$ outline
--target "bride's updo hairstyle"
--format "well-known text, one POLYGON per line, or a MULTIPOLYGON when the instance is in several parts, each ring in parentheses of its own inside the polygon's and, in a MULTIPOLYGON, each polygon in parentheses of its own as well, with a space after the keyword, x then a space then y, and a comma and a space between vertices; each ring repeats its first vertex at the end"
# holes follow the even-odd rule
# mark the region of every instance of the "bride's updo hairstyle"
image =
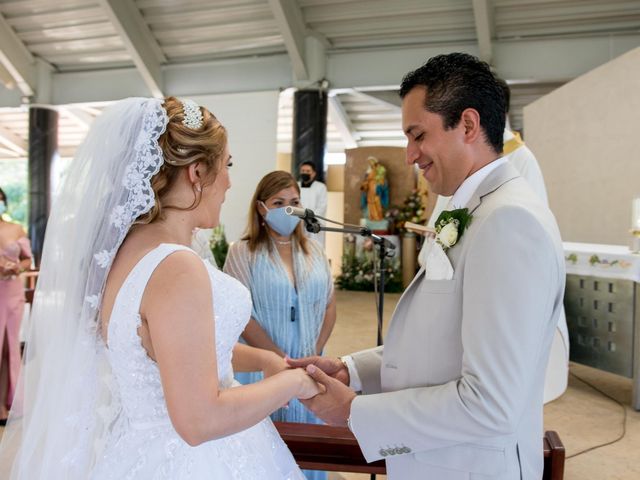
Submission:
POLYGON ((168 117, 168 122, 165 133, 159 137, 158 142, 163 152, 164 162, 158 173, 152 178, 151 185, 155 195, 155 204, 149 212, 137 219, 136 224, 147 224, 163 217, 163 209, 170 208, 181 210, 191 210, 197 207, 201 200, 201 193, 194 188, 194 202, 188 207, 181 207, 174 205, 165 205, 166 195, 173 187, 181 171, 193 163, 202 163, 206 168, 206 172, 202 180, 202 186, 213 183, 222 165, 222 158, 227 141, 227 133, 225 128, 212 113, 203 107, 197 107, 202 115, 199 125, 186 125, 185 121, 185 103, 176 97, 166 97, 163 104, 168 117))

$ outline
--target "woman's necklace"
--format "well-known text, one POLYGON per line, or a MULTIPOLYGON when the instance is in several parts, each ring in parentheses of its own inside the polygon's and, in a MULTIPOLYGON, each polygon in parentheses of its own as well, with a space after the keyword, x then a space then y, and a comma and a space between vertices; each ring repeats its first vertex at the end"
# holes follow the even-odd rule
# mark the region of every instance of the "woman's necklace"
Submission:
POLYGON ((292 241, 291 240, 283 241, 275 239, 274 240, 275 242, 280 245, 290 245, 292 241))

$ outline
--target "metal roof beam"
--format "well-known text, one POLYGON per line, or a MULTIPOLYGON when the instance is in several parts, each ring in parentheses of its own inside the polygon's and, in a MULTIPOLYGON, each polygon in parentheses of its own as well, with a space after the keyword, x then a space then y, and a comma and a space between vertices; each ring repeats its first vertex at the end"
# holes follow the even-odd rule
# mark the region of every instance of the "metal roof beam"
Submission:
POLYGON ((12 89, 15 87, 16 83, 13 77, 10 73, 4 66, 1 62, 0 65, 0 84, 4 85, 5 88, 12 89))
POLYGON ((163 53, 137 7, 129 0, 99 0, 116 30, 120 35, 126 47, 151 94, 155 97, 163 97, 163 80, 161 64, 166 62, 166 58, 163 53))
POLYGON ((290 59, 296 80, 308 80, 309 74, 306 62, 305 45, 306 27, 301 10, 296 0, 269 0, 269 4, 285 43, 286 48, 290 59))
POLYGON ((328 112, 330 119, 340 134, 346 148, 358 148, 358 140, 360 140, 360 136, 356 131, 338 96, 336 95, 329 95, 328 112))
POLYGON ((35 92, 37 75, 34 57, 25 46, 2 15, 0 15, 0 63, 13 79, 24 96, 33 96, 35 92))
POLYGON ((27 154, 28 149, 28 145, 26 140, 22 138, 3 126, 0 125, 0 143, 12 151, 21 156, 27 154))
POLYGON ((356 96, 368 101, 389 109, 395 112, 401 112, 401 106, 400 106, 378 97, 361 91, 357 89, 351 89, 351 93, 356 96))
POLYGON ((493 24, 492 7, 490 4, 491 0, 473 0, 473 4, 474 18, 478 42, 479 57, 487 63, 491 64, 493 59, 492 43, 493 31, 493 24))
POLYGON ((65 107, 63 110, 67 116, 77 124, 81 128, 88 130, 93 122, 94 118, 91 114, 84 110, 80 108, 65 107))

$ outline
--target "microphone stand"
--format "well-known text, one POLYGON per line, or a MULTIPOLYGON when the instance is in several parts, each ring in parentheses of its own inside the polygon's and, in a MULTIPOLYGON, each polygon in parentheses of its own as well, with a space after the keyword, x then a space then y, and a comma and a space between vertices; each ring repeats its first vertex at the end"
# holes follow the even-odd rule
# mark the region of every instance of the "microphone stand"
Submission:
POLYGON ((379 282, 374 277, 374 286, 378 286, 377 311, 377 346, 383 345, 383 339, 382 335, 383 323, 384 294, 385 282, 385 273, 384 262, 386 257, 393 256, 393 252, 396 247, 392 242, 380 236, 373 233, 369 228, 337 222, 314 214, 309 215, 308 213, 302 219, 308 232, 315 233, 322 231, 352 234, 371 238, 374 244, 378 246, 378 253, 380 277, 379 282), (340 225, 344 228, 337 228, 324 226, 319 223, 318 219, 335 224, 340 225))
MULTIPOLYGON (((321 231, 356 234, 364 237, 368 237, 372 239, 374 244, 378 246, 380 279, 378 287, 377 310, 377 346, 381 346, 383 342, 382 332, 383 326, 384 291, 385 285, 385 276, 384 261, 387 256, 391 256, 396 247, 393 243, 388 240, 373 233, 369 228, 340 223, 320 216, 316 216, 312 211, 307 210, 305 216, 301 218, 304 221, 306 230, 312 233, 317 233, 321 231), (344 228, 327 227, 319 224, 318 219, 335 224, 340 225, 344 228)), ((370 479, 375 480, 377 475, 371 474, 370 479)), ((374 274, 374 287, 378 284, 374 274)))

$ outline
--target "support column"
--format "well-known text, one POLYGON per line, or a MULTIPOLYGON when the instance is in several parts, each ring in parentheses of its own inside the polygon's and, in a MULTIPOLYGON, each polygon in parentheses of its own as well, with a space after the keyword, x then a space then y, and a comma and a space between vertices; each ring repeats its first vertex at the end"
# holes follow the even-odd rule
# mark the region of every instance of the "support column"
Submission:
POLYGON ((296 91, 294 95, 294 108, 292 171, 293 175, 297 177, 300 164, 306 161, 313 161, 317 168, 317 180, 324 182, 324 156, 326 140, 327 118, 327 107, 328 101, 326 89, 305 89, 296 91))
POLYGON ((46 227, 51 205, 51 174, 53 162, 58 150, 58 112, 53 108, 38 105, 29 108, 29 150, 28 171, 29 193, 29 233, 36 267, 39 267, 42 251, 46 227))

